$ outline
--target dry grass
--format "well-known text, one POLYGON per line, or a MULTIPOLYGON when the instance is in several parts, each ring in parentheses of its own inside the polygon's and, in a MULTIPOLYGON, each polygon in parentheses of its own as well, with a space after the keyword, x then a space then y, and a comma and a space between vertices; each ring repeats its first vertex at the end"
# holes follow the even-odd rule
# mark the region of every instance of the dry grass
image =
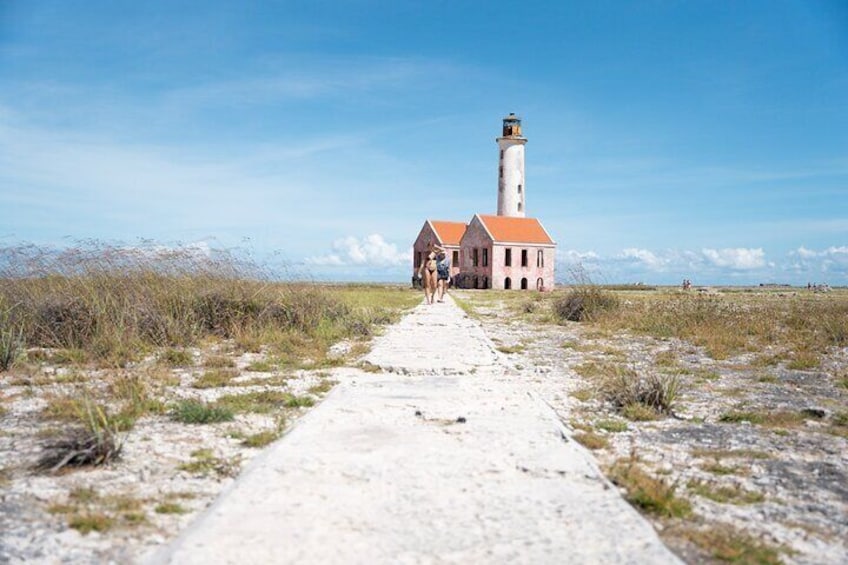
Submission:
POLYGON ((203 476, 213 474, 221 478, 228 477, 233 477, 237 475, 240 468, 240 457, 228 458, 218 457, 211 449, 204 448, 193 451, 190 455, 192 459, 190 461, 180 465, 179 469, 194 475, 203 476))
POLYGON ((224 387, 229 386, 232 382, 239 374, 238 370, 230 369, 214 369, 216 370, 207 371, 195 380, 192 386, 199 389, 224 387))
POLYGON ((737 485, 717 485, 698 480, 688 482, 687 487, 691 493, 710 499, 715 502, 722 503, 739 504, 750 504, 762 502, 765 498, 763 494, 746 490, 737 485))
MULTIPOLYGON (((632 298, 627 308, 605 310, 597 318, 598 324, 610 330, 625 329, 661 338, 678 338, 703 347, 712 358, 721 359, 747 351, 756 351, 772 345, 789 353, 791 368, 802 369, 814 368, 818 366, 821 353, 832 347, 844 347, 848 342, 848 297, 837 295, 824 298, 813 296, 782 297, 774 295, 744 295, 726 294, 706 296, 657 293, 632 298)), ((779 360, 781 356, 772 354, 772 359, 779 360)))
POLYGON ((597 320, 606 313, 618 311, 621 302, 614 294, 603 290, 597 286, 589 284, 582 284, 576 286, 563 295, 556 298, 553 302, 552 308, 555 318, 561 322, 571 321, 576 322, 592 322, 597 320))
POLYGON ((796 427, 803 424, 806 419, 804 413, 786 410, 733 410, 723 413, 719 418, 719 422, 726 423, 734 423, 747 422, 768 427, 796 427))
POLYGON ((691 513, 691 504, 686 500, 676 496, 676 485, 670 485, 661 479, 654 478, 640 467, 632 458, 618 461, 608 470, 607 475, 613 483, 625 489, 627 500, 636 507, 647 513, 661 517, 670 518, 685 517, 691 513))
POLYGON ((48 508, 51 513, 65 516, 69 527, 77 530, 84 535, 94 531, 102 533, 117 527, 130 528, 146 523, 147 518, 143 509, 144 501, 130 494, 118 494, 103 496, 93 487, 77 487, 69 493, 66 502, 54 504, 48 508))
POLYGON ((581 432, 573 434, 573 438, 578 442, 589 449, 593 450, 605 448, 609 445, 609 440, 605 436, 592 432, 581 432))
POLYGON ((94 361, 103 366, 120 367, 137 360, 148 351, 164 347, 175 350, 163 356, 163 364, 186 365, 192 361, 176 352, 209 338, 231 339, 249 351, 266 344, 288 355, 302 347, 315 362, 321 361, 328 345, 345 337, 369 337, 375 326, 393 320, 398 311, 417 303, 421 296, 407 289, 383 287, 322 287, 315 284, 274 282, 261 268, 225 252, 199 253, 190 249, 162 250, 153 246, 124 248, 91 243, 60 251, 29 246, 0 249, 0 337, 16 336, 13 343, 73 352, 67 361, 76 363, 94 361))
POLYGON ((671 533, 689 541, 718 561, 730 563, 758 565, 777 565, 784 562, 781 558, 781 554, 789 553, 785 548, 769 544, 765 541, 759 540, 746 533, 726 525, 718 525, 707 528, 698 529, 691 527, 677 528, 671 533))

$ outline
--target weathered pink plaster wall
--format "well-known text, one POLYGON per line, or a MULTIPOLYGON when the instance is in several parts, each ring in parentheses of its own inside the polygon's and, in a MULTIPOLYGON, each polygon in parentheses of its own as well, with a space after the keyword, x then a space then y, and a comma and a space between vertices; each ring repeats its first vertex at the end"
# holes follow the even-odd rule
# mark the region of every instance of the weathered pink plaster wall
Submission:
POLYGON ((511 283, 511 289, 520 290, 522 279, 527 279, 526 289, 531 290, 537 290, 541 278, 545 290, 551 290, 554 286, 554 247, 529 244, 494 244, 493 283, 492 288, 504 289, 507 277, 511 283), (507 248, 511 250, 511 265, 506 267, 505 260, 507 248), (522 250, 527 250, 527 266, 522 266, 521 260, 522 250), (543 257, 543 266, 537 266, 538 251, 542 251, 543 257))
POLYGON ((492 284, 492 243, 491 238, 475 216, 470 223, 460 243, 460 248, 463 286, 469 288, 495 288, 492 284), (473 249, 478 249, 478 260, 476 268, 473 263, 473 249), (488 265, 484 265, 484 249, 488 258, 488 265))

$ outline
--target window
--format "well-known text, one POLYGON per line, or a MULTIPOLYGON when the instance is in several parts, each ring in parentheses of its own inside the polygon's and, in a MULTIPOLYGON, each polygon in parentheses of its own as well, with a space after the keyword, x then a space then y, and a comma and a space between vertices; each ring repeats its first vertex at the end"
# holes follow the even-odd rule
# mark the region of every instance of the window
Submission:
POLYGON ((528 265, 528 252, 526 249, 522 249, 521 252, 521 266, 523 267, 527 267, 528 265))
POLYGON ((503 178, 503 166, 500 166, 499 169, 499 178, 503 178))
POLYGON ((508 277, 506 277, 504 281, 504 289, 508 289, 507 290, 511 289, 511 279, 508 277))
POLYGON ((537 267, 542 268, 544 267, 544 255, 543 250, 538 250, 537 253, 537 267))
POLYGON ((478 264, 478 250, 479 249, 475 248, 472 251, 472 266, 477 268, 478 264))
POLYGON ((544 290, 544 282, 542 278, 538 278, 536 284, 536 286, 537 290, 541 291, 544 290))
POLYGON ((505 250, 504 265, 507 266, 511 266, 511 248, 506 248, 505 250))
POLYGON ((504 155, 504 151, 502 150, 500 150, 500 159, 503 160, 504 155))
POLYGON ((417 252, 414 258, 414 268, 416 269, 420 267, 422 260, 422 252, 417 252))
POLYGON ((528 279, 526 278, 522 278, 520 284, 520 288, 523 290, 527 290, 528 288, 528 279))
POLYGON ((519 183, 517 189, 519 194, 523 193, 522 192, 522 185, 520 184, 519 183))
POLYGON ((452 254, 452 261, 451 266, 455 266, 459 264, 459 251, 455 250, 454 250, 452 254))
POLYGON ((483 248, 482 251, 482 264, 483 268, 488 266, 488 248, 483 248))
POLYGON ((484 277, 483 280, 483 284, 482 288, 487 289, 489 288, 489 282, 488 277, 484 277))
POLYGON ((517 205, 517 209, 519 212, 522 211, 522 204, 520 201, 517 205))

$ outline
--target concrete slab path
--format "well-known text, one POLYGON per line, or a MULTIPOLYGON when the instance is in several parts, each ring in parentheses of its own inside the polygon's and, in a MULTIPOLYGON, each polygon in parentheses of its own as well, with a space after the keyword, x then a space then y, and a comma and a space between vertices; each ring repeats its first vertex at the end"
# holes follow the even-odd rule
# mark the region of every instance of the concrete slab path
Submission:
POLYGON ((234 563, 679 563, 650 527, 600 474, 588 452, 571 440, 555 415, 505 363, 477 322, 466 316, 449 298, 445 303, 421 305, 379 337, 367 360, 382 368, 382 372, 340 371, 340 382, 321 404, 303 417, 289 433, 252 462, 231 487, 174 542, 151 558, 153 563, 185 564, 234 563))

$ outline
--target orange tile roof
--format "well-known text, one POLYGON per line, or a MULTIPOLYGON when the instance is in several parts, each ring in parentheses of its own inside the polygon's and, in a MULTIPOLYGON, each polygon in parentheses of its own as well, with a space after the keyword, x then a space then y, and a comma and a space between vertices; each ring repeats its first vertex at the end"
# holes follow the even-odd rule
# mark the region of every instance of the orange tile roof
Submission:
POLYGON ((438 238, 443 245, 448 245, 459 246, 460 241, 466 230, 467 224, 463 222, 457 222, 430 220, 430 223, 435 231, 438 238))
POLYGON ((495 241, 523 243, 548 244, 555 244, 537 219, 533 218, 527 218, 485 215, 478 216, 495 241))

